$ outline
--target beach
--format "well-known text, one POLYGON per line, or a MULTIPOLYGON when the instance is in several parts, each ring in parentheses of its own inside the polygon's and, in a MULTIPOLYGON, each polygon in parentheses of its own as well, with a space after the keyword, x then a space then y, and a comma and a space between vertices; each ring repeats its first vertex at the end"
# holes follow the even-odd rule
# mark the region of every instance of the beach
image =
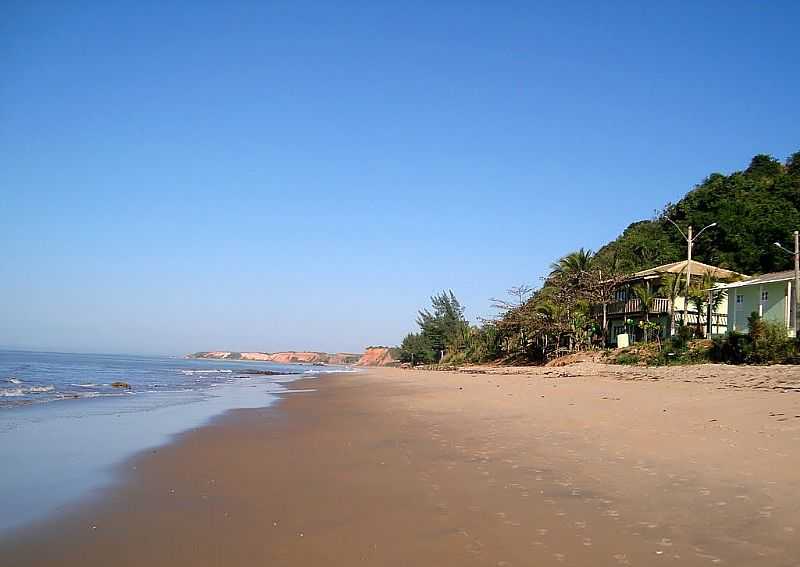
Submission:
POLYGON ((749 565, 794 566, 800 565, 800 460, 797 449, 800 438, 800 373, 796 367, 725 367, 706 365, 687 368, 649 369, 593 364, 578 364, 559 368, 507 369, 478 368, 460 372, 379 369, 300 380, 291 384, 294 390, 273 407, 231 410, 207 425, 179 434, 170 444, 140 453, 117 467, 117 480, 63 511, 0 539, 0 556, 4 565, 493 565, 749 565))

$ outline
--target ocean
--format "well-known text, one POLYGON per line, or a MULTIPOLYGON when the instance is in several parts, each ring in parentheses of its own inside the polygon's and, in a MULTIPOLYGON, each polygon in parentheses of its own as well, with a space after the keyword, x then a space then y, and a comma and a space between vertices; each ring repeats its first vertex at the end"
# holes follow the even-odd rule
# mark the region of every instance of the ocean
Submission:
POLYGON ((302 365, 121 355, 56 353, 0 350, 0 535, 9 533, 74 503, 82 497, 113 482, 115 467, 137 452, 164 444, 179 433, 201 425, 227 410, 270 406, 282 396, 307 392, 291 388, 291 381, 320 374, 353 371, 345 367, 302 365))

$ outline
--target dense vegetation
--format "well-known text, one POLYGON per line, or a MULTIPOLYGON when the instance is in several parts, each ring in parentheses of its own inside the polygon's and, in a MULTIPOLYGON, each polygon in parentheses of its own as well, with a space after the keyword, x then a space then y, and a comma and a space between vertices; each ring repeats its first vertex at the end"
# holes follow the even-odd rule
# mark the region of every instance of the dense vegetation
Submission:
POLYGON ((666 341, 662 348, 657 348, 652 344, 643 344, 620 350, 610 357, 610 361, 620 364, 651 365, 675 365, 711 362, 719 362, 733 364, 780 364, 800 362, 800 344, 788 336, 783 325, 764 320, 754 311, 748 318, 748 333, 741 333, 733 331, 721 337, 716 337, 710 340, 694 340, 689 329, 684 328, 666 341))
MULTIPOLYGON (((597 253, 582 249, 567 255, 552 264, 550 273, 539 289, 522 286, 508 289, 509 298, 492 300, 500 313, 494 320, 471 326, 464 316, 464 309, 451 290, 432 297, 431 308, 420 311, 417 320, 419 332, 406 335, 400 350, 401 360, 415 364, 477 362, 498 359, 511 362, 541 362, 556 356, 606 344, 606 307, 614 301, 613 290, 628 275, 639 270, 685 259, 685 240, 670 220, 684 227, 690 225, 700 228, 716 222, 717 226, 704 232, 697 240, 694 249, 696 260, 747 274, 757 274, 791 268, 791 258, 772 244, 777 241, 789 244, 793 230, 800 229, 800 151, 783 163, 767 155, 755 155, 747 169, 727 175, 713 173, 675 204, 669 204, 653 219, 633 223, 616 239, 602 247, 597 253)), ((671 307, 676 296, 686 293, 680 277, 666 277, 660 290, 633 290, 645 305, 657 297, 667 298, 671 307)), ((701 291, 709 282, 700 282, 687 291, 689 299, 700 312, 706 295, 701 291)), ((702 335, 702 328, 698 321, 697 329, 676 329, 674 340, 686 342, 694 335, 702 335)), ((640 325, 644 338, 650 337, 654 325, 645 320, 640 325)), ((758 357, 752 347, 741 361, 756 362, 758 357)), ((721 354, 725 347, 717 344, 718 358, 736 362, 735 357, 721 354)))
POLYGON ((800 227, 800 152, 796 152, 783 164, 768 155, 756 155, 746 170, 726 175, 713 173, 675 204, 668 204, 655 219, 633 223, 615 240, 602 247, 597 253, 600 258, 616 257, 622 270, 632 272, 685 258, 685 241, 667 217, 684 227, 691 225, 698 229, 717 221, 718 226, 700 236, 695 246, 695 260, 747 274, 767 273, 791 268, 791 258, 771 244, 777 241, 787 243, 792 232, 800 227))
POLYGON ((734 331, 730 332, 723 338, 715 339, 712 347, 709 351, 709 358, 715 361, 739 364, 744 363, 755 363, 759 364, 797 362, 798 358, 798 342, 788 337, 784 327, 771 322, 762 320, 755 311, 749 318, 749 330, 747 334, 738 333, 734 331))
POLYGON ((500 354, 497 329, 492 323, 487 323, 480 327, 470 325, 464 315, 464 309, 451 290, 439 294, 431 298, 432 308, 419 311, 417 322, 420 329, 419 333, 410 333, 404 339, 400 348, 400 360, 413 364, 429 364, 443 362, 446 356, 447 362, 456 363, 469 361, 480 362, 497 358, 500 354))

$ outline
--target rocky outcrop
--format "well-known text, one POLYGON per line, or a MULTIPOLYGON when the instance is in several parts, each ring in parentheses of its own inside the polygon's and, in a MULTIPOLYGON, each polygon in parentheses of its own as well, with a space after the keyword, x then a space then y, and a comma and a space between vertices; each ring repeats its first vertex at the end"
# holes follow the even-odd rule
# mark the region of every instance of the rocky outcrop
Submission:
POLYGON ((210 351, 195 353, 187 356, 187 358, 195 358, 229 360, 264 361, 286 364, 330 364, 341 365, 354 364, 359 361, 362 355, 349 353, 337 353, 333 354, 308 351, 294 351, 271 353, 253 352, 210 351))
POLYGON ((356 366, 392 366, 398 364, 398 361, 393 356, 392 351, 393 349, 386 347, 368 347, 356 364, 356 366))
POLYGON ((265 361, 286 364, 352 365, 361 366, 390 366, 399 363, 392 355, 393 348, 385 347, 368 347, 363 354, 343 353, 325 353, 309 351, 292 351, 272 353, 256 352, 212 351, 192 353, 186 358, 195 358, 225 360, 265 361))

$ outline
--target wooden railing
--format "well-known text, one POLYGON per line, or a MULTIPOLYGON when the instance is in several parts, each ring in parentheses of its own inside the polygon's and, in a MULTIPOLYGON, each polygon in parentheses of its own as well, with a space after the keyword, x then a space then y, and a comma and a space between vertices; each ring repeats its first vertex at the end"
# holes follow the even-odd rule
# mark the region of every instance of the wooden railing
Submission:
MULTIPOLYGON (((609 305, 607 313, 613 315, 627 313, 639 313, 644 311, 642 303, 639 299, 634 298, 624 302, 616 302, 609 305)), ((655 298, 649 312, 657 314, 669 312, 669 300, 662 298, 655 298)))

